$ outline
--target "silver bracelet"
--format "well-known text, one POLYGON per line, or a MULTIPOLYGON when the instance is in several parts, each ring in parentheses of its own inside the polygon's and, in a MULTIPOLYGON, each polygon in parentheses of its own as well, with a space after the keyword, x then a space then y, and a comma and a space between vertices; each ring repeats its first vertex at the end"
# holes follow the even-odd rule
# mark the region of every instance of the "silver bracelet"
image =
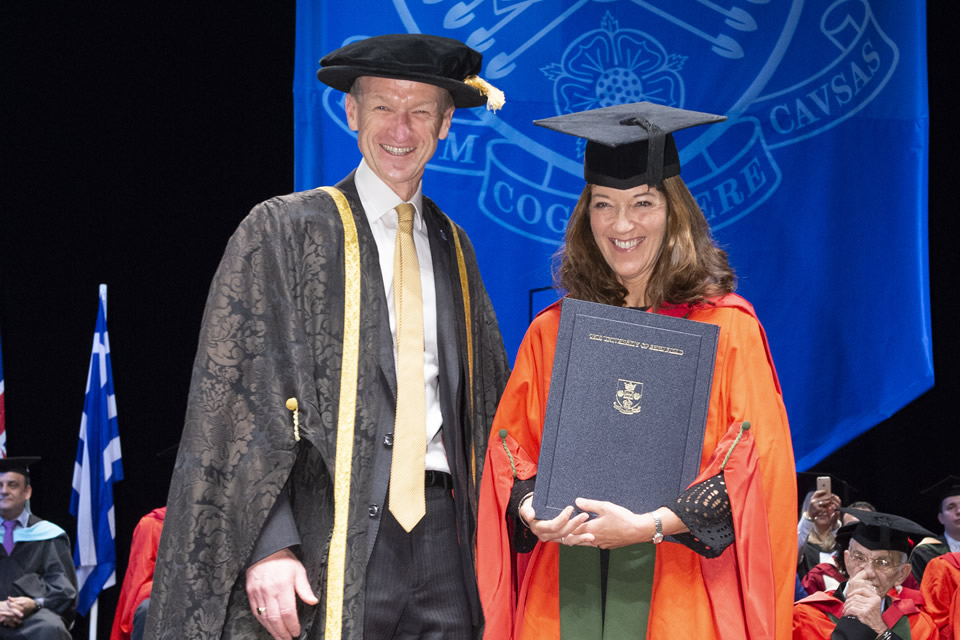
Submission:
POLYGON ((525 527, 529 529, 530 527, 529 523, 523 517, 520 510, 526 500, 532 498, 535 492, 530 492, 521 498, 518 504, 518 511, 517 515, 519 520, 525 527))

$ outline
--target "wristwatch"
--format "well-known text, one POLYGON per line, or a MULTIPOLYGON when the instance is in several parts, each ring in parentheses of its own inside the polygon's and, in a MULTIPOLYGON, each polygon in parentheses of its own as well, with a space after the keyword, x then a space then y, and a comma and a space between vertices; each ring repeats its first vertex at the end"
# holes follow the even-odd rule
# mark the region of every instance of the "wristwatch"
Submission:
POLYGON ((655 545, 660 544, 664 538, 661 518, 654 512, 651 513, 655 523, 655 532, 652 538, 651 542, 655 545))

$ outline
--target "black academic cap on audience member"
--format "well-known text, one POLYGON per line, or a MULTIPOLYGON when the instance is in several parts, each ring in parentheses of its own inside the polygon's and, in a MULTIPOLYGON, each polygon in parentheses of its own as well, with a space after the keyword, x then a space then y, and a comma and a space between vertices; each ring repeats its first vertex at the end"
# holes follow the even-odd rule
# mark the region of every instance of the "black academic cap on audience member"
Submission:
POLYGON ((841 505, 848 505, 852 500, 853 494, 860 493, 858 489, 845 480, 829 472, 807 471, 797 473, 797 480, 798 494, 801 504, 806 494, 816 491, 817 483, 817 478, 824 476, 830 477, 831 481, 831 492, 838 496, 841 501, 841 505))
POLYGON ((835 534, 836 543, 841 552, 847 549, 849 545, 849 542, 855 530, 860 523, 857 521, 853 521, 838 528, 835 534))
POLYGON ((929 487, 921 491, 921 495, 929 496, 937 501, 937 509, 940 510, 943 500, 950 497, 960 496, 960 477, 952 475, 948 475, 929 487))
POLYGON ((42 458, 35 456, 18 456, 12 457, 0 458, 0 473, 15 472, 23 474, 25 476, 29 477, 29 466, 39 462, 42 458))
POLYGON ((680 175, 679 155, 672 133, 690 127, 724 121, 726 116, 687 110, 646 102, 638 102, 573 113, 534 121, 536 125, 585 139, 587 143, 584 158, 584 178, 589 183, 619 189, 628 189, 642 185, 659 185, 665 178, 680 175))
POLYGON ((350 43, 328 54, 321 59, 317 76, 320 81, 340 91, 349 92, 355 80, 363 76, 375 76, 433 84, 449 91, 457 108, 475 107, 487 104, 488 109, 498 110, 504 102, 503 93, 478 77, 482 63, 482 54, 455 39, 423 34, 390 34, 367 38, 350 43))
POLYGON ((925 537, 934 535, 933 533, 911 520, 896 515, 872 511, 842 508, 839 510, 857 517, 860 521, 853 530, 852 538, 867 549, 874 550, 890 550, 901 551, 909 554, 912 546, 925 537))

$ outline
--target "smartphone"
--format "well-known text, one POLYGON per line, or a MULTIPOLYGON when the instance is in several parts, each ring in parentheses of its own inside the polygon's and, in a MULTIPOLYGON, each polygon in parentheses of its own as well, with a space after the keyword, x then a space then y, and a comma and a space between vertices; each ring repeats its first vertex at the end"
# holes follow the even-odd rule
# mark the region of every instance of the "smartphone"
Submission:
POLYGON ((831 480, 830 476, 818 476, 817 478, 816 485, 817 491, 824 491, 828 493, 832 493, 831 486, 831 480))

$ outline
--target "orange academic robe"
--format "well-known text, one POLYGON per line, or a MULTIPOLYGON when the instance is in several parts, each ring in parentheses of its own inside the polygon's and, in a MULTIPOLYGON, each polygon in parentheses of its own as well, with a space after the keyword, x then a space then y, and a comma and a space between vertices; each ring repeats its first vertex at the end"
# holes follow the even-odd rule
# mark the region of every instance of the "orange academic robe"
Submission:
MULTIPOLYGON (((734 423, 750 421, 759 481, 748 485, 756 503, 765 505, 767 519, 759 532, 748 518, 740 520, 745 538, 758 540, 766 555, 763 561, 736 567, 740 551, 729 548, 719 559, 707 560, 680 544, 665 542, 657 548, 651 608, 646 638, 653 640, 688 638, 707 640, 723 637, 724 613, 711 607, 717 593, 706 584, 732 564, 735 574, 723 584, 752 584, 743 577, 751 570, 772 572, 770 593, 739 593, 743 602, 769 601, 773 629, 760 634, 751 630, 752 637, 790 638, 796 562, 796 493, 794 460, 788 424, 780 388, 762 329, 750 305, 741 297, 731 294, 691 309, 686 307, 667 309, 665 313, 714 324, 721 328, 702 454, 701 472, 705 471, 721 441, 734 423)), ((505 514, 513 483, 513 471, 498 432, 505 428, 519 479, 529 479, 536 472, 560 315, 559 304, 542 311, 528 329, 495 418, 485 462, 478 517, 478 577, 485 618, 486 639, 559 639, 558 544, 539 542, 530 554, 513 554, 505 514)))
POLYGON ((130 640, 136 608, 144 600, 150 596, 157 554, 166 507, 162 507, 153 510, 140 520, 134 531, 128 565, 123 581, 113 624, 110 640, 130 640))
POLYGON ((927 564, 923 576, 921 588, 925 603, 924 610, 929 614, 940 631, 940 640, 960 640, 960 552, 953 552, 936 557, 927 564))

